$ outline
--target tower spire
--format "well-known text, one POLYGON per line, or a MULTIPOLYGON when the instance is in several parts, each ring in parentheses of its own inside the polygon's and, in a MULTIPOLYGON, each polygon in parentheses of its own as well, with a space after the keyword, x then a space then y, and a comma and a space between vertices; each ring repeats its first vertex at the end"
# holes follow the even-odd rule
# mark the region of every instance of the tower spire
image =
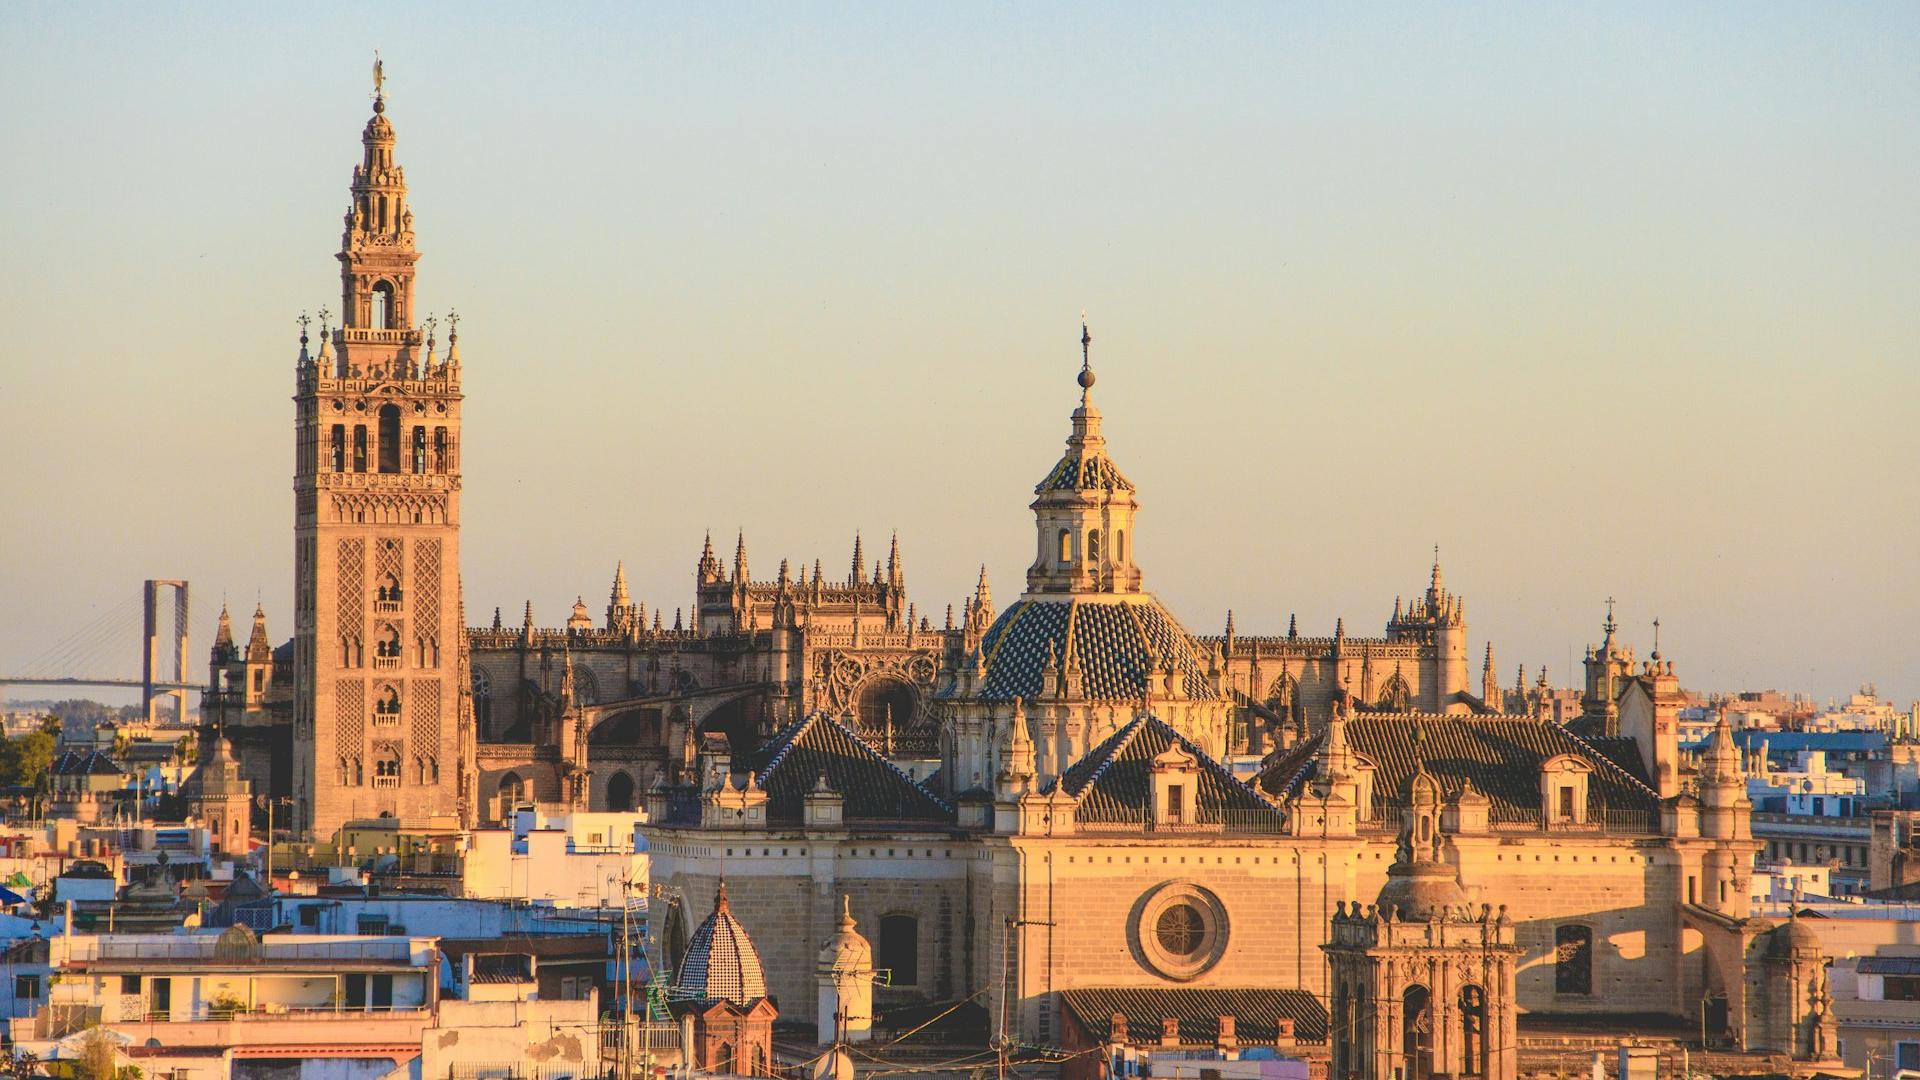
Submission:
POLYGON ((1082 408, 1090 404, 1090 390, 1096 381, 1090 362, 1090 346, 1092 340, 1085 310, 1082 311, 1082 332, 1081 342, 1083 350, 1083 365, 1077 380, 1082 389, 1082 408))
POLYGON ((424 339, 413 323, 414 270, 418 259, 404 170, 396 163, 394 126, 385 115, 384 68, 376 56, 373 113, 362 131, 363 158, 354 171, 339 258, 342 270, 343 323, 336 343, 349 377, 408 377, 424 339))

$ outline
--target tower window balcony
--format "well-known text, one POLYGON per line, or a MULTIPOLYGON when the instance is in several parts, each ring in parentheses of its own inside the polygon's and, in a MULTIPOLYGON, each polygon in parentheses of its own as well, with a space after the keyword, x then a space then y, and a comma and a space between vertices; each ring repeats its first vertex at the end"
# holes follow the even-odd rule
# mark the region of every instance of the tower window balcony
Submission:
POLYGON ((376 656, 373 665, 376 669, 389 670, 399 669, 400 664, 400 657, 396 656, 376 656))

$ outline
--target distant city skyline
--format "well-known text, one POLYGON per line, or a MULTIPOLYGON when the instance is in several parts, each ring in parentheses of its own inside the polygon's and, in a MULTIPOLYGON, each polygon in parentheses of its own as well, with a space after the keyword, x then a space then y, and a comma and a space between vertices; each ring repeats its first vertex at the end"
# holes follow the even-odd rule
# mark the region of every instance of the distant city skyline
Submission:
MULTIPOLYGON (((1240 633, 1375 631, 1424 585, 1434 543, 1466 604, 1475 673, 1490 638, 1507 683, 1520 663, 1569 686, 1613 596, 1623 634, 1645 655, 1654 617, 1684 687, 1920 697, 1909 612, 1920 604, 1914 464, 1920 159, 1914 8, 1570 8, 1214 8, 1175 22, 1163 9, 803 10, 495 12, 483 25, 451 7, 365 7, 294 33, 258 12, 12 9, 0 14, 0 84, 20 106, 0 116, 10 208, 0 218, 0 507, 0 673, 25 663, 158 576, 194 582, 194 677, 199 678, 223 593, 240 622, 262 601, 275 643, 292 634, 290 401, 299 312, 338 307, 339 224, 380 48, 418 229, 424 306, 460 310, 466 375, 463 550, 468 621, 562 621, 577 594, 598 620, 617 560, 650 608, 688 606, 703 532, 727 548, 743 528, 757 577, 794 558, 844 576, 856 526, 874 553, 898 530, 913 599, 936 624, 987 563, 997 599, 1014 597, 1033 554, 1027 502, 1066 434, 1086 308, 1111 454, 1139 487, 1138 560, 1147 584, 1194 633, 1217 632, 1231 607, 1240 633)), ((94 691, 18 688, 4 700, 95 695, 94 691)))

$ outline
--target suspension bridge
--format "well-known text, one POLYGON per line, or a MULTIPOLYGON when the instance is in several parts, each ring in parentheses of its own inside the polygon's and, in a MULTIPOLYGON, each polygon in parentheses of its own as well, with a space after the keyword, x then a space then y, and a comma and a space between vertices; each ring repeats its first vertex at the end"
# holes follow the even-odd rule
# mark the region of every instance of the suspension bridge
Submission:
POLYGON ((204 681, 191 681, 189 665, 189 584, 186 580, 148 579, 139 594, 96 614, 89 622, 24 665, 22 674, 0 674, 0 686, 61 686, 139 688, 147 720, 157 721, 160 701, 171 698, 174 721, 184 723, 187 718, 187 692, 206 689, 204 681), (134 650, 128 636, 137 614, 140 631, 138 650, 140 661, 138 677, 114 675, 134 650), (162 619, 163 609, 169 607, 170 618, 162 619))

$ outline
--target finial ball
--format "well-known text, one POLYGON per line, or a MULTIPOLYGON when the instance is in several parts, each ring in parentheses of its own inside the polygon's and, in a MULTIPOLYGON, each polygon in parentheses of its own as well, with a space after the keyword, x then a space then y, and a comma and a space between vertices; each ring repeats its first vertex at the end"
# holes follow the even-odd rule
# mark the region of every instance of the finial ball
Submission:
POLYGON ((1083 367, 1077 376, 1078 385, 1084 389, 1090 389, 1095 382, 1095 376, 1092 370, 1088 367, 1083 367))

